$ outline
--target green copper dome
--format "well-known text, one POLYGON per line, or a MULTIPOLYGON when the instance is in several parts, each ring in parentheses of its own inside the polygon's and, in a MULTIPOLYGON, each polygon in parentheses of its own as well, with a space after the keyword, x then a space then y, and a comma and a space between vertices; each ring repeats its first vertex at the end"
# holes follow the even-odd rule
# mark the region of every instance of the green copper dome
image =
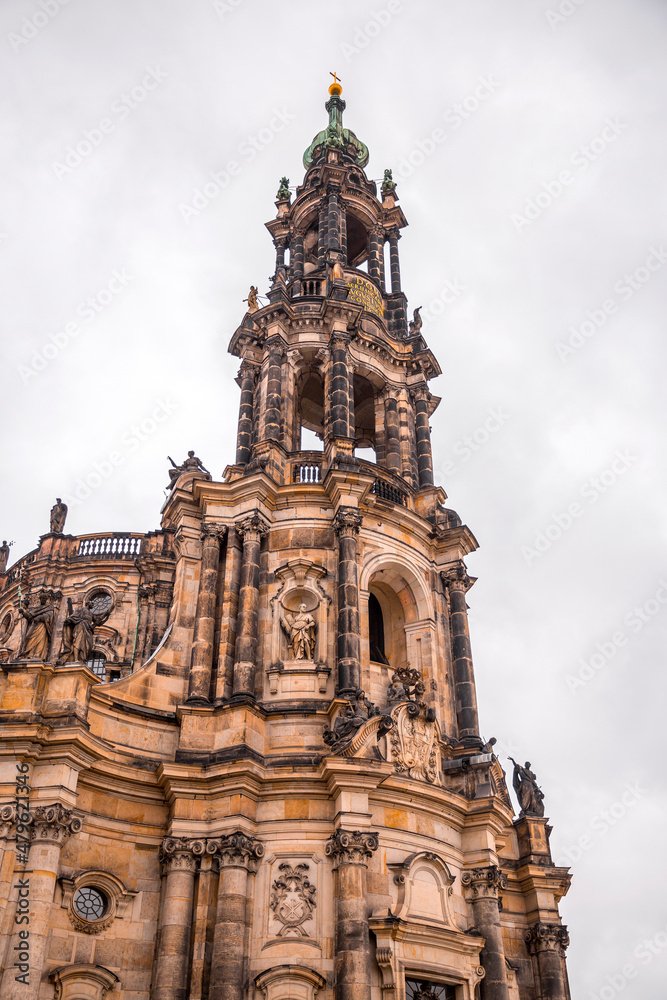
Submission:
POLYGON ((369 152, 367 146, 357 138, 353 132, 342 125, 342 114, 346 106, 345 102, 338 94, 334 93, 324 106, 329 114, 329 124, 326 129, 318 133, 304 153, 303 158, 304 167, 308 169, 315 164, 324 161, 326 149, 339 149, 357 165, 363 168, 369 161, 369 152))

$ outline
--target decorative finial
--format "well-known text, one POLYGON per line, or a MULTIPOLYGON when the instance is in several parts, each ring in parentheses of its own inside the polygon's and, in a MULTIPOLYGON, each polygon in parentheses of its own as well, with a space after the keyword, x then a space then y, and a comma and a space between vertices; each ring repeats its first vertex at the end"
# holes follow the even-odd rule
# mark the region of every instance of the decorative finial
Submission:
POLYGON ((334 81, 329 88, 329 92, 330 96, 339 96, 342 92, 342 88, 340 84, 340 78, 338 78, 336 73, 330 71, 330 75, 333 77, 334 81))

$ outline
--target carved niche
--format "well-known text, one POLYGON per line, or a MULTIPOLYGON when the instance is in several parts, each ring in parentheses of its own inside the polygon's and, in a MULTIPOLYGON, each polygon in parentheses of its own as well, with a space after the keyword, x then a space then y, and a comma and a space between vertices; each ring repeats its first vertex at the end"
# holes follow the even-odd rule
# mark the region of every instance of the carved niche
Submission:
POLYGON ((419 672, 408 665, 395 670, 387 694, 387 701, 391 708, 389 713, 394 724, 389 732, 387 742, 387 759, 393 762, 395 770, 409 777, 433 783, 437 782, 439 767, 439 735, 434 710, 427 707, 422 698, 425 689, 419 672))
POLYGON ((328 626, 328 608, 331 601, 320 582, 328 573, 323 566, 307 559, 293 559, 274 571, 278 587, 271 599, 272 625, 267 673, 271 696, 292 697, 316 696, 326 694, 331 669, 327 664, 328 626))

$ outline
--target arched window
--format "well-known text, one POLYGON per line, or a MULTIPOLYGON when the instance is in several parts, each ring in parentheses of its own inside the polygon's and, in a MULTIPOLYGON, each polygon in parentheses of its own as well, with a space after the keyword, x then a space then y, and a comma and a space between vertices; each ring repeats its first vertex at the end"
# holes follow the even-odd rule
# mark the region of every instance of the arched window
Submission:
POLYGON ((106 682, 106 657, 102 654, 94 650, 87 662, 88 668, 101 680, 106 682))
POLYGON ((381 606, 378 600, 373 593, 370 593, 368 602, 370 659, 375 662, 385 664, 389 663, 385 651, 384 621, 381 606))

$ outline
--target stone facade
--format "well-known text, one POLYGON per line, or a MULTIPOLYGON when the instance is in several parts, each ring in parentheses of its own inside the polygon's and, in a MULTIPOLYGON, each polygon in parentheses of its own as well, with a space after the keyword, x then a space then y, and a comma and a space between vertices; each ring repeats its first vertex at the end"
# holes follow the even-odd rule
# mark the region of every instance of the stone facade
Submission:
POLYGON ((478 544, 433 482, 429 418, 439 401, 427 386, 440 370, 422 335, 418 310, 409 324, 400 278, 398 239, 405 222, 390 175, 380 190, 366 176, 367 148, 341 123, 344 104, 334 83, 327 104, 330 120, 303 156, 307 171, 294 200, 281 182, 275 219, 267 225, 276 249, 276 273, 261 305, 253 292, 229 350, 240 359, 237 459, 216 483, 193 454, 174 469, 158 532, 75 537, 63 533, 64 518, 0 578, 0 928, 3 999, 32 1000, 116 997, 120 1000, 427 1000, 569 1000, 564 954, 568 938, 557 907, 569 884, 568 870, 553 866, 544 816, 514 816, 500 763, 480 735, 465 595, 472 584, 463 560, 478 544), (320 435, 322 451, 301 450, 302 428, 320 435), (359 448, 374 448, 375 463, 358 457, 359 448), (74 647, 88 659, 70 661, 74 647))

